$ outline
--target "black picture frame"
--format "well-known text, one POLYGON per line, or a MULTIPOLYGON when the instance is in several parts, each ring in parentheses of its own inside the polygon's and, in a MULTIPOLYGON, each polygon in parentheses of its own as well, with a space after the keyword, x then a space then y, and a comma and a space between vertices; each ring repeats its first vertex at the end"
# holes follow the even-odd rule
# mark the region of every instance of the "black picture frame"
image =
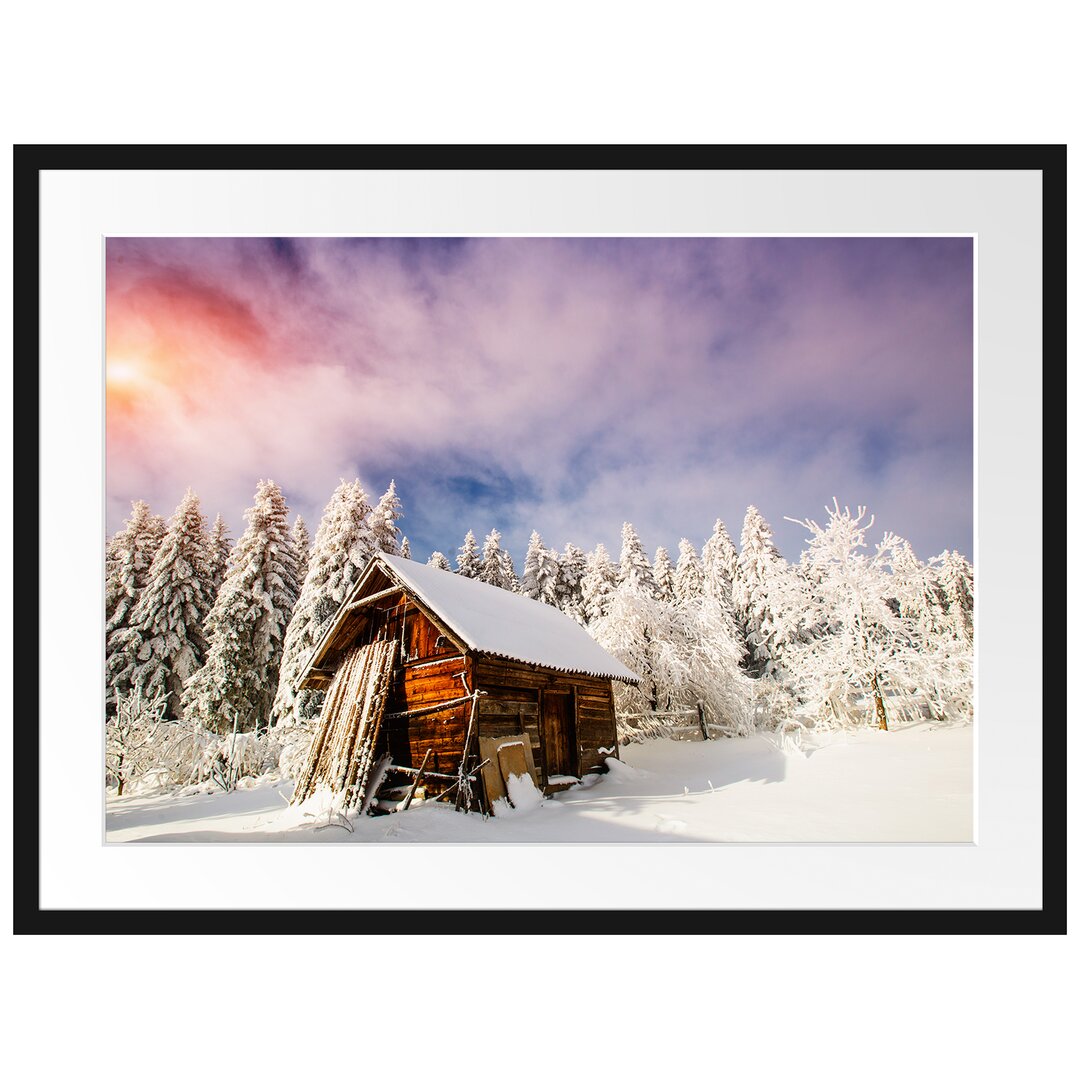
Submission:
MULTIPOLYGON (((1066 431, 1064 357, 1066 341, 1066 148, 1061 145, 672 145, 668 146, 390 145, 16 145, 13 152, 14 244, 14 389, 17 414, 14 427, 15 497, 21 521, 23 557, 12 590, 17 610, 23 613, 14 643, 15 671, 31 673, 17 684, 18 722, 14 725, 15 803, 33 822, 20 821, 13 842, 13 921, 15 934, 155 934, 165 924, 172 933, 358 933, 369 927, 379 934, 416 932, 414 911, 366 909, 362 925, 352 910, 42 910, 40 899, 39 646, 39 387, 39 183, 42 170, 331 170, 338 169, 625 170, 1030 170, 1042 176, 1043 461, 1057 457, 1066 431)), ((825 934, 1063 934, 1066 930, 1066 724, 1047 731, 1044 705, 1042 773, 1042 905, 1041 909, 724 910, 717 932, 825 934)), ((549 934, 701 934, 717 922, 696 917, 715 912, 682 910, 678 919, 665 918, 670 912, 638 910, 424 910, 425 922, 451 934, 517 933, 526 914, 531 932, 549 934)), ((1047 597, 1043 581, 1043 641, 1064 641, 1064 611, 1047 597)), ((1049 685, 1047 653, 1040 658, 1045 685, 1049 685)), ((1044 556, 1048 561, 1050 532, 1043 531, 1044 556)))

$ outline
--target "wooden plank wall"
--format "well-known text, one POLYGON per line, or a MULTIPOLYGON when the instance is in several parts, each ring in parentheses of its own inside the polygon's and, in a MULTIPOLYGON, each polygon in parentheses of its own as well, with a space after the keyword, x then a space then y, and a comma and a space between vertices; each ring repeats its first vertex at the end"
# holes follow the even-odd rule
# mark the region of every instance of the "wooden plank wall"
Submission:
MULTIPOLYGON (((599 747, 610 748, 617 745, 615 714, 610 680, 551 672, 516 662, 483 657, 476 660, 476 677, 478 688, 486 692, 492 701, 534 700, 539 704, 539 695, 544 689, 576 693, 577 711, 577 735, 579 767, 582 774, 600 767, 604 756, 599 753, 599 747)), ((534 737, 530 729, 536 762, 543 761, 538 726, 534 737)), ((490 721, 483 714, 482 726, 490 721)))
POLYGON ((538 692, 533 688, 489 686, 479 688, 487 692, 479 701, 479 735, 489 738, 499 738, 521 734, 528 736, 535 765, 542 773, 542 759, 539 720, 538 692))
MULTIPOLYGON (((404 643, 405 653, 410 659, 396 669, 388 711, 392 713, 420 710, 464 696, 472 688, 471 661, 447 641, 436 645, 441 632, 411 603, 407 608, 396 607, 389 610, 382 633, 404 643)), ((455 773, 461 760, 471 705, 467 702, 441 710, 412 717, 385 720, 386 741, 385 749, 399 765, 419 767, 428 748, 433 751, 427 767, 433 772, 455 773)))

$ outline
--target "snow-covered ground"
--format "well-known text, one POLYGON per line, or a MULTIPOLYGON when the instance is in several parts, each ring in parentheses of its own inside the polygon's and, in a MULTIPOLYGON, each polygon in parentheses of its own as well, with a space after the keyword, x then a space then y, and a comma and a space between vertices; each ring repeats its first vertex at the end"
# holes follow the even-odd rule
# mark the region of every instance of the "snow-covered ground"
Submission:
POLYGON ((698 742, 654 741, 624 748, 612 771, 587 786, 577 786, 537 805, 483 820, 479 814, 458 814, 449 805, 415 802, 405 813, 351 819, 352 831, 304 808, 287 807, 292 782, 266 782, 233 793, 110 797, 107 804, 108 841, 523 842, 701 842, 861 841, 866 842, 965 842, 973 839, 973 727, 917 724, 887 733, 870 730, 819 736, 797 748, 782 748, 766 736, 698 742))

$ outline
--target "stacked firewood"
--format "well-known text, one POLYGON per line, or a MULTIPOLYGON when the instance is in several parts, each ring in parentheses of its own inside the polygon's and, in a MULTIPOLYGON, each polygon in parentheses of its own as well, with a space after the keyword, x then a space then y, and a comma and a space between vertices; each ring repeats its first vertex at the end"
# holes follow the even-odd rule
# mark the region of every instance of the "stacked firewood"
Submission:
POLYGON ((327 693, 322 712, 320 725, 293 793, 292 802, 299 803, 310 797, 318 788, 325 788, 336 794, 344 793, 341 809, 348 811, 356 808, 364 798, 374 759, 374 753, 390 689, 397 641, 377 641, 353 651, 345 657, 335 674, 327 693))

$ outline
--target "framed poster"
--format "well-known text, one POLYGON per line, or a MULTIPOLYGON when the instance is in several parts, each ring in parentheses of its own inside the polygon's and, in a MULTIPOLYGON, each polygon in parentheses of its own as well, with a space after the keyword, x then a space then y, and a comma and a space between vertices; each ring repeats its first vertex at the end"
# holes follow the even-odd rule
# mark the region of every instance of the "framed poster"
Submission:
MULTIPOLYGON (((282 913, 320 911, 319 928, 348 929, 355 910, 379 911, 384 932, 416 910, 455 910, 462 930, 496 931, 530 909, 540 931, 632 928, 652 911, 739 912, 741 927, 775 930, 779 911, 817 912, 822 931, 878 929, 883 910, 897 933, 1063 930, 1063 884, 1053 876, 1063 842, 1063 760, 1044 752, 1040 674, 1042 574, 1012 574, 1016 497, 1042 475, 1044 390, 1039 359, 1063 334, 1064 149, 1051 147, 162 147, 19 147, 16 153, 17 257, 33 269, 16 284, 20 354, 40 357, 37 412, 40 453, 40 636, 20 639, 41 675, 37 731, 17 731, 22 806, 39 806, 38 844, 19 836, 20 930, 105 930, 120 910, 128 930, 166 906, 191 931, 210 928, 215 910, 243 911, 248 930, 281 926, 282 913), (348 600, 351 605, 399 587, 463 653, 573 677, 514 705, 539 788, 552 788, 559 811, 426 832, 428 806, 378 826, 346 816, 349 839, 385 838, 396 828, 409 843, 269 844, 204 790, 111 803, 112 827, 104 829, 103 760, 102 705, 102 543, 124 527, 124 504, 146 492, 165 516, 197 475, 243 540, 239 484, 264 479, 262 461, 284 470, 313 527, 331 483, 355 463, 355 415, 393 451, 378 466, 372 505, 388 480, 425 485, 414 562, 348 600), (486 638, 420 561, 467 549, 449 497, 507 515, 469 527, 505 530, 523 578, 551 549, 531 546, 527 510, 552 522, 584 521, 573 480, 588 475, 611 503, 589 523, 582 547, 628 540, 607 532, 632 481, 648 488, 650 549, 667 514, 678 531, 715 471, 753 473, 764 490, 783 469, 774 444, 814 458, 826 414, 839 435, 812 484, 805 470, 769 503, 816 493, 791 509, 810 534, 865 525, 857 505, 822 518, 818 485, 871 486, 908 439, 910 472, 878 485, 891 530, 912 530, 918 561, 968 543, 976 578, 973 723, 938 732, 921 713, 892 743, 935 765, 904 774, 892 799, 896 754, 869 748, 855 767, 829 774, 822 742, 799 743, 800 716, 769 726, 776 753, 739 774, 712 762, 686 783, 622 736, 629 797, 599 806, 582 776, 614 748, 565 735, 599 719, 599 689, 574 680, 618 673, 561 657, 559 635, 529 634, 513 648, 486 638), (789 802, 781 828, 750 827, 776 814, 800 769, 809 787, 866 785, 878 798, 789 802), (702 356, 722 364, 735 401, 759 383, 758 412, 731 417, 715 381, 687 394, 710 371, 702 356), (399 348, 378 352, 355 398, 356 341, 366 335, 399 348), (379 306, 343 322, 341 296, 378 294, 379 306), (472 445, 455 434, 494 413, 505 418, 472 445), (405 887, 419 853, 438 888, 405 887), (757 433, 746 457, 723 455, 723 433, 742 441, 757 433), (584 460, 608 439, 606 466, 590 475, 584 460), (877 365, 843 367, 851 342, 877 365), (576 834, 566 821, 601 822, 576 834), (828 828, 805 827, 827 810, 828 828)), ((669 698, 613 691, 619 723, 656 723, 708 699, 711 714, 689 719, 703 734, 736 722, 729 702, 655 681, 669 698)), ((333 659, 370 630, 343 624, 310 643, 333 659)), ((625 624, 600 642, 630 676, 640 676, 625 624)), ((901 706, 897 693, 870 685, 845 699, 852 709, 901 706)), ((1041 509, 1026 521, 1031 567, 1040 564, 1041 509)), ((762 668, 771 663, 759 625, 745 641, 762 668)), ((223 738, 257 735, 260 721, 235 718, 223 738)), ((231 785, 230 794, 255 799, 271 785, 231 785)), ((429 663, 412 645, 402 619, 402 656, 429 663)), ((406 766, 419 787, 426 767, 419 755, 406 766)), ((547 542, 582 542, 565 527, 547 542)), ((438 758, 426 775, 454 776, 438 758)))

